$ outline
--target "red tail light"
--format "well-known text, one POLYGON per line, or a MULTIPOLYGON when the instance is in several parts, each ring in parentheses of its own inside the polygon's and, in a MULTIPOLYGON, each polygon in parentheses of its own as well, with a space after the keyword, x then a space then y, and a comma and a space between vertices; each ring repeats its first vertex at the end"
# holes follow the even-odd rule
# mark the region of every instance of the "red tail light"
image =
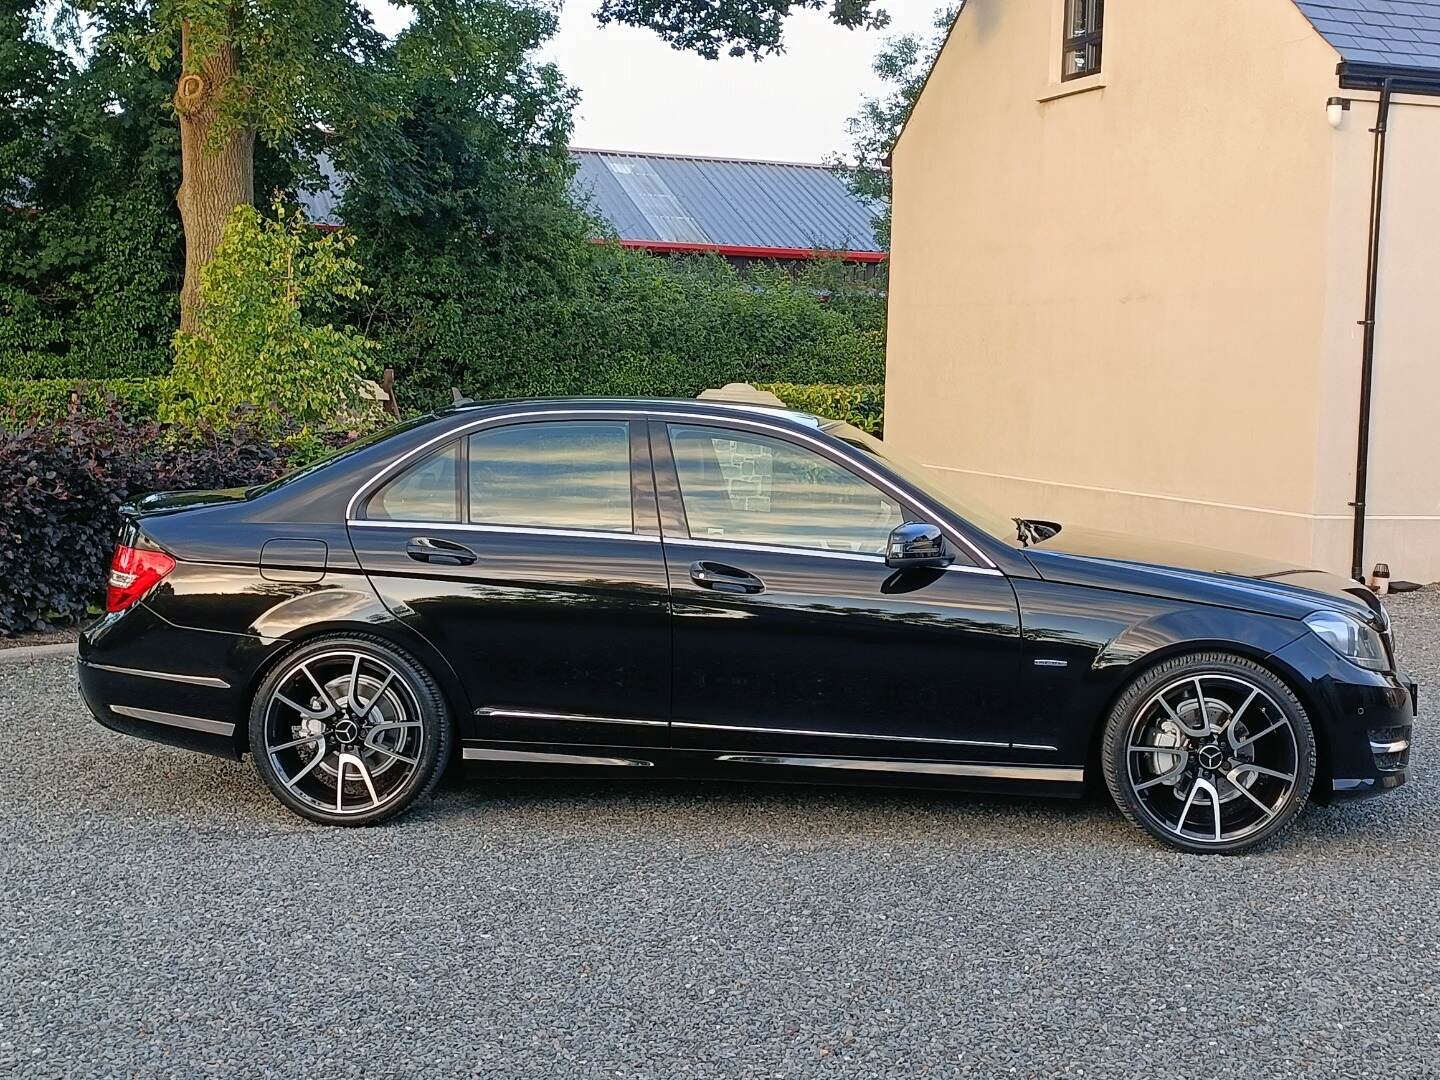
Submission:
POLYGON ((175 559, 160 551, 130 547, 122 544, 116 547, 110 569, 106 599, 106 612, 120 612, 132 606, 169 574, 175 568, 175 559))

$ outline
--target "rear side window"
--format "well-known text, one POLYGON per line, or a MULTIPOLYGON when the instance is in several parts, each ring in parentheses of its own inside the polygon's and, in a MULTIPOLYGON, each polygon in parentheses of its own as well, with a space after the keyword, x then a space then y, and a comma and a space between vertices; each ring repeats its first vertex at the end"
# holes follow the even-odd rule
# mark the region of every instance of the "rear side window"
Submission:
POLYGON ((457 523, 461 521, 463 486, 461 481, 460 454, 461 447, 458 441, 430 455, 389 482, 367 502, 366 515, 369 519, 404 521, 457 523))
POLYGON ((472 523, 627 533, 633 531, 629 426, 625 421, 576 421, 515 424, 478 433, 469 438, 469 519, 472 523))

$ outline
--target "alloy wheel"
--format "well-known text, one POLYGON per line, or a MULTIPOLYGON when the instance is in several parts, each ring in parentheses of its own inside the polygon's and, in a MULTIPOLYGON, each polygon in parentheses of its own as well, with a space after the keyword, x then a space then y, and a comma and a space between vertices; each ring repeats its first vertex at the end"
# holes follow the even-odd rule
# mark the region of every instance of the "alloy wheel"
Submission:
POLYGON ((1288 714, 1262 685, 1237 675, 1206 673, 1177 677, 1149 696, 1135 713, 1125 743, 1125 774, 1136 808, 1161 833, 1195 845, 1232 845, 1263 830, 1292 804, 1301 770, 1301 741, 1288 714))
POLYGON ((406 679, 387 661, 371 653, 348 649, 338 649, 302 657, 288 667, 273 684, 263 718, 264 749, 277 780, 300 802, 326 814, 345 815, 371 814, 402 796, 422 764, 425 734, 420 705, 406 679))

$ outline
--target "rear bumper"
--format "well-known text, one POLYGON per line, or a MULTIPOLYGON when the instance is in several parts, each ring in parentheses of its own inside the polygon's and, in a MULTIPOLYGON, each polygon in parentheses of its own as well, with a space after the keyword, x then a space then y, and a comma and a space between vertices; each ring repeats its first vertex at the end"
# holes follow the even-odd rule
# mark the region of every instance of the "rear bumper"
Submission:
POLYGON ((82 698, 98 722, 113 731, 232 759, 241 756, 236 737, 237 721, 214 719, 215 710, 207 705, 197 706, 186 701, 176 702, 145 683, 151 674, 138 671, 119 671, 81 659, 77 664, 77 677, 82 698))
POLYGON ((1306 635, 1277 653, 1274 658, 1293 670, 1302 682, 1311 706, 1318 706, 1316 729, 1321 768, 1328 774, 1328 782, 1317 780, 1315 797, 1322 801, 1362 798, 1387 793, 1404 785, 1409 777, 1416 705, 1416 684, 1403 674, 1370 672, 1343 660, 1312 635, 1306 635))
POLYGON ((249 636, 176 628, 141 605, 121 613, 103 616, 83 631, 78 646, 77 678, 82 699, 100 724, 117 732, 232 759, 240 757, 245 747, 246 707, 251 676, 274 646, 249 636))

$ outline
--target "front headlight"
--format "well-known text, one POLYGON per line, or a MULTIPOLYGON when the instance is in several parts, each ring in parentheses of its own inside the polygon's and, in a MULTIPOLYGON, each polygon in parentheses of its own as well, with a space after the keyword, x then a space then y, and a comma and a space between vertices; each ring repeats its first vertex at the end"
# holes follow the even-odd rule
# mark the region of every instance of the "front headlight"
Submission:
POLYGON ((1363 668, 1379 671, 1388 670, 1389 662, 1381 636, 1371 627, 1359 620, 1334 611, 1318 611, 1306 617, 1304 621, 1308 627, 1338 654, 1363 668))

